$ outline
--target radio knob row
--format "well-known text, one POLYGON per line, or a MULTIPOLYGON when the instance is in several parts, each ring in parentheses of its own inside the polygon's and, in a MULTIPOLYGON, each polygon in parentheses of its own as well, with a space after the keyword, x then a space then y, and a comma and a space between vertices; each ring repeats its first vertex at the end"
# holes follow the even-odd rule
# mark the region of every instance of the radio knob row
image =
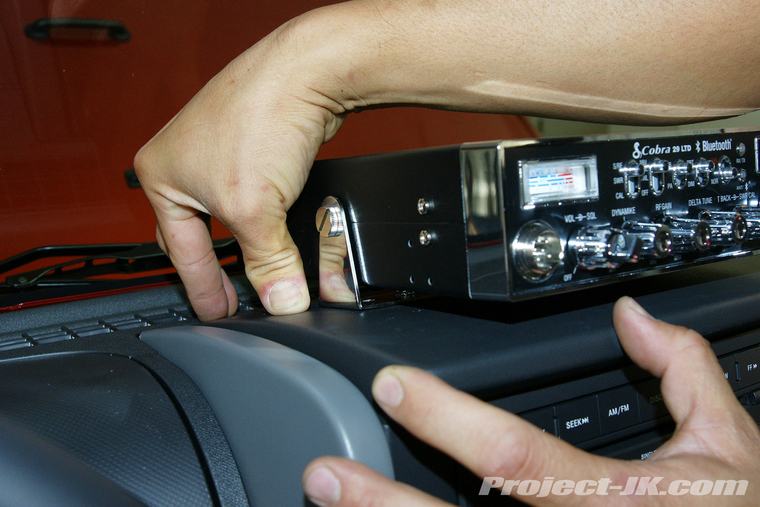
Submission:
POLYGON ((608 226, 585 226, 578 229, 567 239, 566 255, 559 234, 547 223, 537 220, 529 222, 520 229, 512 245, 512 253, 517 270, 525 279, 536 282, 546 279, 566 260, 573 265, 586 270, 602 268, 615 269, 626 263, 635 263, 642 259, 662 259, 674 253, 701 252, 713 247, 738 245, 748 240, 760 239, 760 209, 739 206, 735 212, 702 211, 697 218, 665 217, 661 223, 647 223, 627 220, 619 229, 608 226))
POLYGON ((688 162, 681 160, 671 163, 657 158, 646 164, 632 160, 619 170, 623 178, 625 195, 629 198, 637 198, 641 193, 643 176, 647 174, 649 182, 649 190, 655 195, 661 195, 665 189, 669 179, 675 189, 684 189, 690 180, 695 182, 697 186, 704 187, 708 185, 712 177, 718 178, 722 184, 735 180, 743 183, 746 179, 746 171, 733 166, 729 157, 724 155, 716 162, 702 158, 692 162, 688 162))

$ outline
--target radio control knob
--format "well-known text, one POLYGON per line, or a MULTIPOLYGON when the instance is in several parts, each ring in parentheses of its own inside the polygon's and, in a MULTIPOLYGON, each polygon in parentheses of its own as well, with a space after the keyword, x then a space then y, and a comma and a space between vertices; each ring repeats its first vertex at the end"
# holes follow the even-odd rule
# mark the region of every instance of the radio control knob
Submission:
POLYGON ((663 258, 667 256, 672 252, 673 238, 670 228, 664 224, 645 223, 641 223, 634 221, 624 223, 622 229, 629 234, 639 237, 643 243, 641 254, 641 258, 663 258))
POLYGON ((672 236, 672 252, 682 252, 703 251, 709 248, 712 243, 712 231, 710 225, 706 222, 702 220, 673 217, 667 217, 666 224, 670 229, 672 236))
POLYGON ((712 160, 708 160, 704 158, 700 158, 692 164, 695 180, 698 185, 703 187, 708 185, 711 176, 715 169, 715 164, 712 160))
POLYGON ((730 246, 742 243, 746 239, 748 232, 748 226, 747 219, 743 216, 734 212, 706 211, 702 211, 699 215, 700 219, 708 223, 711 228, 712 236, 711 242, 713 246, 730 246))
POLYGON ((683 190, 686 186, 689 180, 689 175, 692 171, 691 163, 680 160, 676 160, 676 162, 670 165, 670 174, 673 181, 673 187, 679 190, 683 190))
POLYGON ((609 268, 614 269, 628 262, 637 262, 643 246, 642 240, 637 237, 627 234, 620 230, 608 227, 589 226, 578 229, 568 240, 568 255, 570 262, 583 269, 609 268))
POLYGON ((513 259, 518 271, 525 279, 535 282, 539 282, 549 277, 562 263, 564 256, 564 250, 559 236, 552 227, 542 221, 536 220, 527 223, 519 231, 512 245, 513 259))
POLYGON ((747 227, 747 233, 745 237, 746 241, 760 239, 760 208, 749 206, 739 206, 736 210, 737 215, 739 215, 746 219, 747 227))
POLYGON ((760 220, 760 207, 751 206, 745 205, 741 205, 736 208, 735 213, 742 216, 748 220, 752 219, 753 220, 760 220))

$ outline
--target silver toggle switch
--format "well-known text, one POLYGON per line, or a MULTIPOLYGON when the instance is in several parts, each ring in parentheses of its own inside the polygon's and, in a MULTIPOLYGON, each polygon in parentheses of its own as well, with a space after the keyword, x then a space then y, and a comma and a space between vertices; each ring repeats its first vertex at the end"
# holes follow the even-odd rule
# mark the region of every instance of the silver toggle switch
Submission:
POLYGON ((650 189, 654 195, 661 195, 666 187, 666 175, 669 170, 669 163, 658 158, 655 158, 651 163, 647 164, 646 168, 648 173, 650 189))
POLYGON ((624 179, 624 188, 625 196, 629 198, 635 198, 639 196, 641 188, 641 177, 644 170, 643 166, 638 161, 632 160, 619 170, 624 179))
POLYGON ((715 164, 712 160, 708 160, 704 158, 700 158, 691 165, 694 172, 694 178, 698 186, 704 187, 708 185, 712 174, 715 168, 715 164))
POLYGON ((670 165, 669 169, 671 174, 673 187, 679 190, 684 189, 687 185, 689 176, 693 171, 691 163, 680 159, 670 165))
POLYGON ((725 155, 720 157, 715 171, 715 175, 719 177, 721 183, 727 183, 734 179, 739 177, 739 173, 738 169, 732 166, 731 159, 725 155))

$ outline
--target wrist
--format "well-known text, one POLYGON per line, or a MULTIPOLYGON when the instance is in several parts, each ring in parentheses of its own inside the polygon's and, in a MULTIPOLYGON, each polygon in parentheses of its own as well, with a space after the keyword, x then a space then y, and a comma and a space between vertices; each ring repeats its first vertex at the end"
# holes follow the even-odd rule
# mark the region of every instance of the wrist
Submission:
MULTIPOLYGON (((424 36, 408 33, 407 29, 415 24, 413 19, 421 14, 415 9, 402 10, 391 2, 353 0, 310 11, 286 23, 273 34, 284 46, 296 77, 297 84, 314 93, 316 102, 337 115, 368 107, 390 105, 420 105, 474 109, 470 102, 458 104, 449 87, 453 80, 445 78, 447 66, 435 59, 439 52, 414 50, 424 36)), ((452 70, 457 65, 452 62, 452 70)))

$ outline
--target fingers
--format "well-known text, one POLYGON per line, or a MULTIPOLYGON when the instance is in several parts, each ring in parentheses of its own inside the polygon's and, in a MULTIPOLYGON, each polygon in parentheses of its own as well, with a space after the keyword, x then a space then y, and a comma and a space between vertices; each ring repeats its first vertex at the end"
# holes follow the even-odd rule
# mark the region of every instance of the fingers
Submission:
POLYGON ((236 292, 226 273, 222 269, 213 249, 213 244, 205 221, 195 213, 187 212, 185 216, 171 217, 164 214, 158 215, 157 239, 162 248, 166 252, 176 269, 185 287, 189 300, 201 322, 233 315, 236 311, 238 303, 236 292))
POLYGON ((676 434, 652 456, 652 462, 691 455, 719 457, 722 462, 753 464, 756 460, 755 453, 747 450, 754 448, 760 441, 755 422, 738 402, 708 342, 694 331, 655 320, 632 299, 623 297, 615 306, 613 318, 621 344, 632 359, 641 366, 662 379, 660 386, 664 401, 677 426, 676 434))
POLYGON ((316 460, 309 465, 304 472, 302 480, 305 494, 315 504, 322 507, 331 506, 341 507, 370 504, 374 507, 396 507, 401 506, 440 507, 448 504, 406 485, 395 482, 367 467, 356 462, 342 458, 324 457, 316 460))
MULTIPOLYGON (((662 376, 664 398, 679 427, 677 433, 655 457, 645 462, 618 461, 591 455, 546 434, 514 415, 495 408, 453 388, 424 371, 408 367, 390 366, 378 373, 373 384, 373 396, 384 411, 420 439, 450 455, 480 477, 493 477, 519 481, 541 481, 548 477, 578 482, 598 478, 612 478, 613 484, 626 483, 626 477, 653 476, 656 463, 662 464, 655 474, 683 478, 685 473, 717 476, 730 470, 732 460, 742 462, 741 442, 757 442, 755 425, 736 400, 708 343, 694 331, 655 320, 629 298, 623 298, 615 307, 614 320, 621 342, 633 360, 654 374, 662 376), (674 456, 670 466, 662 461, 674 456)), ((567 505, 605 500, 574 495, 558 496, 520 498, 534 505, 567 505)))
MULTIPOLYGON (((514 480, 531 480, 542 481, 547 477, 579 481, 595 478, 623 476, 633 470, 633 465, 627 462, 618 462, 586 453, 542 431, 515 415, 505 412, 451 387, 435 377, 421 370, 407 367, 391 366, 378 373, 373 384, 373 395, 383 410, 417 437, 450 455, 480 477, 496 477, 514 480)), ((587 497, 574 496, 549 497, 529 497, 521 500, 541 505, 573 505, 581 501, 589 502, 587 497)))
POLYGON ((687 417, 696 418, 734 417, 744 411, 738 403, 708 342, 695 331, 656 320, 631 298, 625 297, 618 301, 613 312, 613 319, 621 344, 632 360, 655 376, 661 378, 661 388, 666 406, 677 424, 683 423, 687 417))
POLYGON ((276 207, 268 207, 266 213, 261 214, 254 228, 237 230, 233 231, 240 244, 245 262, 246 275, 258 294, 262 303, 269 312, 276 315, 300 313, 308 309, 310 302, 308 287, 299 252, 287 228, 284 211, 278 214, 276 207))
MULTIPOLYGON (((373 384, 373 396, 384 411, 420 439, 450 455, 480 477, 494 477, 520 481, 541 481, 548 477, 579 482, 597 478, 613 478, 613 483, 624 482, 626 477, 643 475, 641 470, 670 455, 681 456, 697 454, 711 463, 727 449, 737 450, 734 440, 741 431, 728 431, 725 437, 717 436, 718 428, 753 426, 746 413, 737 402, 708 343, 695 332, 655 320, 629 298, 624 298, 615 306, 614 319, 622 344, 633 360, 656 375, 663 375, 663 395, 677 423, 689 420, 686 431, 681 424, 678 434, 668 443, 670 452, 657 454, 657 459, 639 463, 612 460, 589 454, 546 434, 514 415, 500 410, 455 389, 424 371, 408 367, 390 366, 378 373, 373 384)), ((535 505, 573 505, 577 502, 590 502, 589 498, 576 495, 528 497, 521 499, 535 505)))

